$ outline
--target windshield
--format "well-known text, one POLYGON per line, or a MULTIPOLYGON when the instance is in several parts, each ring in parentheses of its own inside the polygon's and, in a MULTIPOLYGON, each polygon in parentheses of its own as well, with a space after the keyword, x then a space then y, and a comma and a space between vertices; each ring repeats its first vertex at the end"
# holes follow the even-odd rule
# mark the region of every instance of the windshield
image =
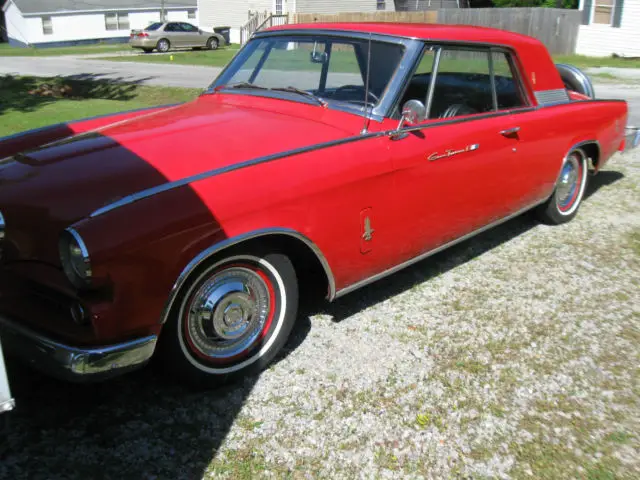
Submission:
POLYGON ((284 90, 290 92, 294 89, 302 90, 320 102, 350 104, 359 108, 375 106, 382 96, 404 53, 404 48, 401 44, 372 41, 369 60, 369 39, 334 37, 329 35, 291 36, 278 35, 254 39, 233 59, 229 66, 211 87, 218 89, 246 89, 255 94, 269 94, 269 90, 284 90), (369 88, 365 88, 367 63, 370 63, 369 88))

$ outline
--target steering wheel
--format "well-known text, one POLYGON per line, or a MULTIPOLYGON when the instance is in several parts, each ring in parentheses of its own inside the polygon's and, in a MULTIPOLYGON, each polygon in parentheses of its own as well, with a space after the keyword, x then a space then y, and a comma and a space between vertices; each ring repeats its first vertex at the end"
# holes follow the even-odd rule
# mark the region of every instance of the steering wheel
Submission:
MULTIPOLYGON (((333 95, 337 95, 341 92, 354 91, 352 92, 358 93, 364 90, 364 87, 362 86, 347 84, 349 85, 343 85, 335 89, 333 95)), ((379 102, 379 97, 370 91, 368 91, 367 96, 374 100, 374 104, 379 102)))

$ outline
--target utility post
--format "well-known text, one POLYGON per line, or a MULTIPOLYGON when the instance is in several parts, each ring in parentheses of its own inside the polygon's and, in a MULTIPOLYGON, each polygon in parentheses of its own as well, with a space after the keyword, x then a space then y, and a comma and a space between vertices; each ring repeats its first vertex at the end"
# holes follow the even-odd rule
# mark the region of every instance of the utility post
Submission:
POLYGON ((165 23, 166 19, 165 0, 161 0, 161 4, 160 21, 165 23))

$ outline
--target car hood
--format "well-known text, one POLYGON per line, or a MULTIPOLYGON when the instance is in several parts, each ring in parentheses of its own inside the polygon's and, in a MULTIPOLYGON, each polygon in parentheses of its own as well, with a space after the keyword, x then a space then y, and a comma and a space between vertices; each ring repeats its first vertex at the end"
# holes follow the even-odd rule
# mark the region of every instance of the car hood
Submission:
POLYGON ((7 225, 7 236, 19 240, 21 258, 57 258, 57 237, 62 230, 100 208, 131 194, 200 173, 263 156, 343 137, 348 133, 324 122, 323 118, 327 113, 324 108, 302 104, 292 110, 291 102, 269 99, 258 99, 250 105, 238 95, 204 95, 195 101, 70 137, 0 161, 0 208, 7 225))

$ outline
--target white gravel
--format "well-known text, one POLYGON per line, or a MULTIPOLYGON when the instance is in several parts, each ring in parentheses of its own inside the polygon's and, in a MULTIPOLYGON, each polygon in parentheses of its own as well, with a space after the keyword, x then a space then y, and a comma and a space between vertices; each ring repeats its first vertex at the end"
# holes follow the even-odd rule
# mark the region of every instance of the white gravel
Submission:
POLYGON ((248 478, 252 477, 337 478, 640 478, 640 215, 640 151, 616 156, 590 184, 589 195, 575 220, 565 226, 544 227, 525 215, 402 272, 303 316, 282 359, 259 377, 217 392, 191 392, 170 384, 151 368, 98 386, 70 386, 45 378, 14 364, 11 369, 18 404, 10 431, 0 443, 0 478, 248 478))

